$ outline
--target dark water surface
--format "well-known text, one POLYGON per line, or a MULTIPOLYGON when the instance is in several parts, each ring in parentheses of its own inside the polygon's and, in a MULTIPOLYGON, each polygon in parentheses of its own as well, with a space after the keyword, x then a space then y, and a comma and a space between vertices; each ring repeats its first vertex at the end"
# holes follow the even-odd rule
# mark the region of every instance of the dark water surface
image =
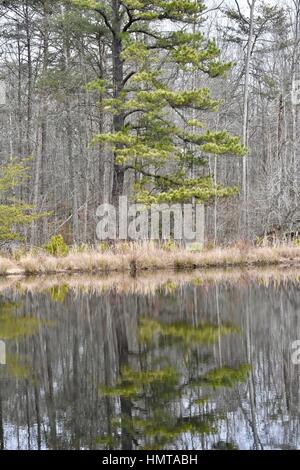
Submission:
POLYGON ((52 287, 41 293, 11 289, 2 290, 0 297, 0 339, 6 348, 5 365, 0 365, 0 445, 2 449, 214 449, 222 448, 257 449, 300 449, 300 367, 291 363, 292 342, 300 338, 300 287, 299 279, 287 282, 232 282, 222 281, 204 283, 196 280, 180 287, 168 279, 160 289, 123 294, 115 289, 98 293, 85 289, 70 289, 64 284, 52 287))

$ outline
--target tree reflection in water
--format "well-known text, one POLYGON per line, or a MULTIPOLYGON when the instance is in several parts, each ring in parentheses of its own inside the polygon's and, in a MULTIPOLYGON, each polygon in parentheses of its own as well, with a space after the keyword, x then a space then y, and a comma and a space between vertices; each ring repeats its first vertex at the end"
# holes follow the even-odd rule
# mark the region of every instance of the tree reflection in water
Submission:
POLYGON ((291 362, 290 348, 293 341, 300 338, 299 315, 300 298, 299 281, 277 282, 227 282, 220 280, 203 284, 197 282, 178 287, 172 282, 165 282, 165 288, 149 293, 133 292, 123 294, 114 289, 100 293, 82 289, 70 290, 65 282, 44 292, 36 292, 7 289, 0 300, 0 339, 6 342, 7 364, 0 367, 0 445, 2 449, 118 449, 165 448, 169 449, 300 448, 299 417, 299 370, 291 362))
MULTIPOLYGON (((225 367, 205 371, 208 361, 202 362, 199 352, 200 345, 210 345, 214 343, 219 335, 226 335, 238 332, 237 328, 230 326, 205 324, 195 327, 184 322, 170 323, 163 323, 156 320, 141 318, 138 328, 139 350, 137 361, 139 367, 138 371, 127 366, 121 367, 119 382, 113 387, 100 387, 101 396, 116 398, 120 400, 119 416, 113 419, 111 428, 113 432, 108 436, 100 438, 98 442, 106 445, 110 448, 119 448, 124 435, 138 448, 151 449, 162 449, 173 444, 182 435, 201 435, 216 433, 214 424, 218 418, 218 413, 201 409, 203 404, 211 398, 205 394, 207 388, 232 387, 235 383, 246 380, 250 366, 242 365, 236 369, 225 367)), ((118 403, 114 408, 118 410, 118 403)))

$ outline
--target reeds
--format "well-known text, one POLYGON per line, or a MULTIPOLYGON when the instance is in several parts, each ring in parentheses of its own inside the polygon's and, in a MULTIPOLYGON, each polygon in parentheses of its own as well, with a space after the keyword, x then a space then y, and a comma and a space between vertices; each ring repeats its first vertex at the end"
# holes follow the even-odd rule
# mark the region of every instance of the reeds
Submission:
POLYGON ((125 244, 109 247, 105 250, 94 248, 78 249, 73 246, 68 255, 60 257, 51 256, 42 251, 29 253, 14 258, 0 257, 0 275, 30 275, 64 273, 101 273, 120 272, 136 274, 148 270, 177 270, 200 269, 223 267, 261 266, 276 265, 291 265, 300 264, 300 246, 284 245, 276 247, 250 247, 237 244, 235 246, 194 251, 178 247, 166 248, 157 246, 153 243, 137 243, 135 244, 125 244))

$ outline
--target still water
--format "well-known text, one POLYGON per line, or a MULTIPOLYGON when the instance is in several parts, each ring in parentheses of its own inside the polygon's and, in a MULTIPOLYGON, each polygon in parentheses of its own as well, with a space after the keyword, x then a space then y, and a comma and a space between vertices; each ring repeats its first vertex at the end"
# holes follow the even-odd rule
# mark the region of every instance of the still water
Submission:
POLYGON ((0 337, 2 348, 0 371, 0 445, 2 449, 264 449, 300 449, 300 367, 292 363, 292 343, 300 338, 300 291, 299 275, 292 279, 275 281, 241 275, 236 279, 220 276, 216 279, 195 278, 183 283, 178 273, 178 279, 167 277, 153 287, 145 278, 141 286, 137 280, 123 289, 119 280, 92 280, 88 285, 77 280, 75 288, 69 281, 53 282, 42 289, 17 285, 0 288, 0 337))

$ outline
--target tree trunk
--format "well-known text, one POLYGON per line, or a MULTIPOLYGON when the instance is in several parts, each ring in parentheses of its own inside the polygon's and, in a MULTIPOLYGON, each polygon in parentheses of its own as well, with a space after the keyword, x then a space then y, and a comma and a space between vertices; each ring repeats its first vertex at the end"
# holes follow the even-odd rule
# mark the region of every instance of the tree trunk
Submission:
POLYGON ((27 61, 27 66, 28 70, 27 75, 28 79, 27 92, 27 116, 26 139, 26 148, 27 156, 31 156, 32 149, 31 140, 31 134, 32 112, 32 92, 33 78, 32 55, 30 24, 30 21, 28 4, 26 1, 26 7, 25 11, 26 17, 26 39, 27 61))
MULTIPOLYGON (((243 130, 242 141, 243 145, 247 147, 248 143, 248 130, 249 108, 249 90, 251 57, 252 53, 253 36, 254 32, 254 16, 256 0, 252 0, 250 8, 250 16, 249 33, 246 58, 245 71, 244 101, 243 124, 243 130)), ((243 160, 242 180, 243 202, 243 233, 247 238, 248 232, 248 192, 247 185, 248 161, 248 157, 244 155, 243 160)))
MULTIPOLYGON (((121 58, 122 49, 121 32, 120 2, 119 0, 113 0, 112 5, 114 14, 113 23, 113 29, 114 31, 112 48, 113 64, 114 98, 118 98, 124 87, 124 72, 123 61, 121 58)), ((113 188, 112 189, 112 203, 118 208, 118 198, 123 194, 124 176, 125 171, 124 167, 116 162, 116 156, 115 154, 114 163, 113 188)), ((125 117, 122 111, 113 117, 113 128, 114 132, 118 132, 122 130, 125 121, 125 117)))
MULTIPOLYGON (((41 94, 40 117, 40 126, 38 130, 38 142, 35 168, 35 172, 33 194, 33 205, 38 209, 40 205, 45 184, 43 170, 43 166, 46 160, 47 154, 47 133, 48 111, 48 95, 44 83, 41 94)), ((43 7, 43 26, 42 30, 43 42, 43 78, 45 79, 48 73, 49 57, 49 5, 48 0, 45 0, 43 7)), ((34 245, 39 241, 40 237, 37 230, 38 223, 33 221, 31 233, 31 244, 34 245)), ((45 233, 45 226, 44 231, 45 233)))

